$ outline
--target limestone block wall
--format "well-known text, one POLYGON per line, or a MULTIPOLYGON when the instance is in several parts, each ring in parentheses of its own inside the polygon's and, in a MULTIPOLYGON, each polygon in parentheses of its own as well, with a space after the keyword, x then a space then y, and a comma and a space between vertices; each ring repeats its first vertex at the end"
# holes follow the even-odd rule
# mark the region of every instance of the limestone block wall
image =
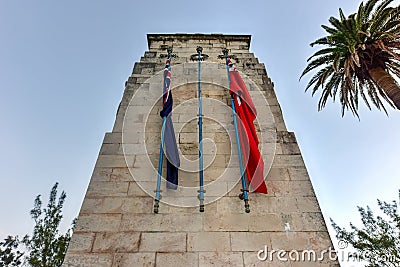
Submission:
POLYGON ((339 266, 337 260, 332 260, 326 255, 319 261, 322 251, 333 247, 294 134, 287 131, 279 104, 275 95, 274 86, 267 74, 265 67, 249 50, 251 37, 247 35, 149 34, 147 38, 149 49, 135 66, 127 82, 112 132, 106 134, 86 194, 63 266, 176 266, 339 266), (217 58, 223 48, 227 48, 240 60, 236 65, 249 89, 258 112, 256 127, 260 140, 260 147, 265 163, 266 182, 269 191, 268 195, 253 193, 249 196, 251 213, 245 213, 243 201, 238 198, 240 191, 238 158, 224 62, 217 58), (173 51, 178 57, 172 59, 172 81, 171 85, 174 102, 173 120, 182 163, 179 173, 180 188, 176 191, 167 190, 162 182, 162 201, 158 214, 153 214, 153 200, 156 181, 161 124, 162 120, 158 114, 161 109, 162 75, 166 59, 161 57, 167 46, 173 46, 173 51), (204 121, 204 159, 205 165, 206 205, 204 214, 199 212, 197 195, 198 179, 197 79, 197 63, 190 62, 190 56, 196 53, 196 46, 202 46, 209 59, 202 64, 202 78, 204 121), (259 251, 268 248, 268 258, 264 261, 259 259, 259 251), (301 258, 311 251, 316 252, 316 259, 301 258), (280 261, 277 252, 271 254, 272 250, 282 250, 280 261))

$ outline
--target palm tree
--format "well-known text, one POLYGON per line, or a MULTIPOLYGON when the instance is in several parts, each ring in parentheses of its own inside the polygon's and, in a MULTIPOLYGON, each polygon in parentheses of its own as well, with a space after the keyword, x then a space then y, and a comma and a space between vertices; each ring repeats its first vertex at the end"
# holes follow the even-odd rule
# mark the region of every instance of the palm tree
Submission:
POLYGON ((400 78, 400 7, 393 8, 389 6, 394 0, 368 0, 365 4, 361 2, 357 13, 352 14, 346 18, 343 11, 339 9, 340 20, 332 16, 329 20, 331 27, 321 25, 328 35, 317 40, 309 45, 321 45, 326 46, 315 53, 307 60, 308 64, 300 78, 311 71, 318 69, 307 85, 306 90, 313 87, 312 96, 321 88, 322 92, 318 106, 319 111, 325 107, 328 98, 335 100, 338 90, 342 109, 342 117, 349 108, 358 118, 358 104, 360 95, 370 110, 370 101, 380 110, 387 112, 382 100, 388 102, 390 106, 400 109, 400 88, 396 79, 400 78))

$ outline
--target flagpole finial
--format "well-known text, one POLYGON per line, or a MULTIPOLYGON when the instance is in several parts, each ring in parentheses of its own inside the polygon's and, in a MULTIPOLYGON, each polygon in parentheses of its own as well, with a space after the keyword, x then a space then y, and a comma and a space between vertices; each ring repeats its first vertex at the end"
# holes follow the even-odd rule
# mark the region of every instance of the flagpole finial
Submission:
POLYGON ((226 48, 223 48, 222 51, 223 54, 227 56, 229 52, 230 51, 226 48))
POLYGON ((203 49, 201 46, 197 46, 196 50, 198 54, 199 53, 202 53, 203 49))

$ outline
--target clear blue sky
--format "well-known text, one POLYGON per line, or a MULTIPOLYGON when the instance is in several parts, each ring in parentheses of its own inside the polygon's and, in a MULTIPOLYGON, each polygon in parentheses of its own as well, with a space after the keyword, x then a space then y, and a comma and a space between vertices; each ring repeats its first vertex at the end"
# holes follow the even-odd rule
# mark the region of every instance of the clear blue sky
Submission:
POLYGON ((105 132, 111 131, 118 105, 123 93, 124 85, 132 70, 134 62, 138 61, 147 48, 146 33, 216 33, 252 35, 251 51, 266 65, 268 74, 274 82, 277 96, 282 108, 288 129, 295 132, 321 206, 326 219, 333 218, 342 225, 358 217, 355 206, 368 204, 375 207, 376 198, 391 200, 396 198, 400 183, 398 171, 400 144, 398 137, 400 130, 400 112, 391 110, 388 118, 384 113, 360 108, 361 122, 348 113, 341 119, 339 103, 331 104, 322 112, 317 112, 317 99, 303 92, 308 76, 299 83, 299 77, 306 64, 306 60, 314 50, 308 44, 324 34, 320 24, 326 24, 331 15, 337 16, 339 6, 348 14, 355 11, 360 2, 344 0, 328 1, 313 0, 295 1, 291 0, 271 1, 129 1, 125 0, 113 1, 65 1, 35 0, 27 1, 1 0, 0 5, 0 175, 0 237, 10 234, 23 234, 31 231, 32 223, 28 214, 38 193, 46 196, 55 181, 60 182, 60 188, 66 191, 65 218, 68 222, 78 214, 105 132))

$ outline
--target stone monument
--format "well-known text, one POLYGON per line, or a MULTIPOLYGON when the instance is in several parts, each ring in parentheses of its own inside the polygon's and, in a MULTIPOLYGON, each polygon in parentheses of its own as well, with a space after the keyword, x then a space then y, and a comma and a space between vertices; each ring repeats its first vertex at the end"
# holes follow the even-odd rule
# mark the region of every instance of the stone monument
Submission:
MULTIPOLYGON (((137 266, 308 266, 340 266, 332 254, 333 246, 309 177, 293 132, 287 131, 279 104, 276 97, 273 83, 267 74, 265 66, 249 51, 251 35, 195 34, 147 34, 148 50, 134 66, 132 74, 127 80, 112 132, 106 133, 78 218, 63 266, 94 266, 98 267, 137 266), (249 193, 250 214, 245 211, 243 201, 238 197, 241 193, 240 173, 225 62, 220 56, 224 48, 228 50, 249 91, 257 110, 255 125, 260 142, 259 149, 264 160, 264 172, 269 194, 249 193), (165 189, 165 179, 161 180, 161 196, 158 213, 154 213, 154 201, 157 178, 162 121, 159 113, 162 107, 163 73, 167 48, 171 48, 176 57, 171 58, 171 91, 174 102, 172 116, 181 163, 179 170, 179 186, 177 190, 165 189), (208 56, 201 64, 200 84, 202 88, 203 110, 204 212, 199 211, 198 99, 197 90, 199 74, 198 63, 190 60, 199 45, 208 56)), ((161 171, 165 177, 165 163, 161 171)))

